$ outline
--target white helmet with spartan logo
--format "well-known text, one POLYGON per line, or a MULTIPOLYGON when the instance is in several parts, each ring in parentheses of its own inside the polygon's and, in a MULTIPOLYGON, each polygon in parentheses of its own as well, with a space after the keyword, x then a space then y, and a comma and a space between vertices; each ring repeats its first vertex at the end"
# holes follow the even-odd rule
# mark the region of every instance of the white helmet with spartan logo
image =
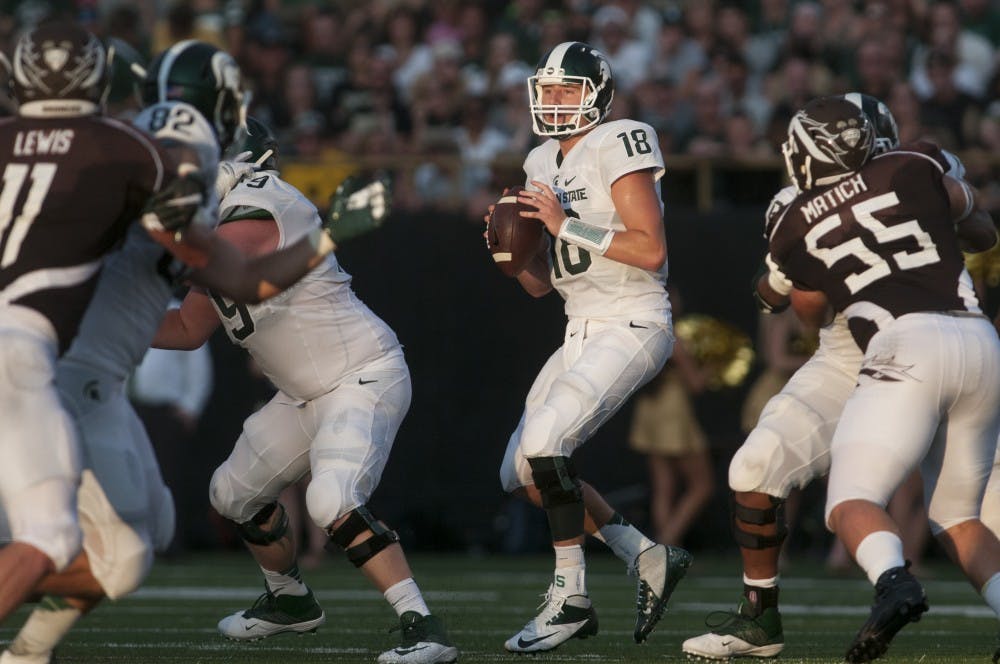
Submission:
POLYGON ((610 110, 614 92, 614 86, 610 65, 606 57, 599 51, 582 42, 564 42, 552 48, 538 63, 535 74, 528 78, 529 99, 534 131, 537 135, 562 138, 588 130, 603 121, 610 110), (542 85, 582 84, 584 89, 579 103, 572 105, 542 105, 542 85))

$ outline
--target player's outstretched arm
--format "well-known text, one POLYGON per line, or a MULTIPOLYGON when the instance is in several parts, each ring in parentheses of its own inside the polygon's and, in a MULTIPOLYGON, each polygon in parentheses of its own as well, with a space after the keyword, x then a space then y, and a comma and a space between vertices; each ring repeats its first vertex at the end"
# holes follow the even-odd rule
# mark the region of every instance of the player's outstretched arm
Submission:
POLYGON ((366 180, 354 178, 341 184, 332 200, 330 211, 321 228, 316 229, 288 247, 274 252, 278 236, 273 220, 241 221, 224 225, 214 234, 194 225, 177 238, 161 234, 157 239, 178 258, 194 268, 190 279, 238 303, 257 303, 276 295, 292 285, 316 266, 336 248, 332 233, 342 238, 352 238, 381 226, 387 216, 391 206, 389 182, 384 179, 366 180))
POLYGON ((192 166, 188 166, 174 176, 158 191, 149 196, 140 212, 140 224, 156 239, 182 233, 192 222, 196 215, 206 203, 206 183, 204 175, 192 166))
POLYGON ((241 221, 223 226, 215 233, 201 232, 184 234, 184 242, 196 245, 207 254, 208 260, 194 269, 190 277, 192 281, 238 303, 257 303, 276 295, 292 285, 322 261, 336 247, 327 234, 318 228, 292 245, 277 251, 271 251, 276 243, 276 234, 270 249, 262 252, 246 245, 253 242, 257 234, 245 232, 252 223, 268 223, 273 227, 273 222, 259 222, 241 221))
POLYGON ((150 231, 151 236, 174 256, 192 269, 189 279, 241 304, 254 304, 274 296, 291 286, 323 260, 335 247, 327 234, 319 229, 286 248, 267 255, 254 258, 248 257, 230 242, 199 226, 193 226, 179 236, 165 231, 150 231))
POLYGON ((185 298, 180 308, 168 310, 162 321, 151 345, 157 348, 177 350, 193 350, 205 343, 221 322, 208 296, 201 292, 192 289, 185 298))

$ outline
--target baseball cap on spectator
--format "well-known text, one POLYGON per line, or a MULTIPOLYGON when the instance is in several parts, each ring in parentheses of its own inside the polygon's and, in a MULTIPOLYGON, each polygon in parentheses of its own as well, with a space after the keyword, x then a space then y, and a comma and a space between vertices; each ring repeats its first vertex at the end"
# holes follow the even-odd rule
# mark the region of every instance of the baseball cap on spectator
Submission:
POLYGON ((624 9, 615 5, 607 5, 600 8, 594 15, 592 19, 592 25, 595 31, 599 31, 611 26, 617 26, 627 30, 630 22, 629 18, 624 9))
POLYGON ((389 44, 380 44, 373 50, 372 57, 375 59, 395 64, 398 59, 398 50, 389 44))
POLYGON ((485 96, 488 92, 488 82, 485 76, 478 72, 472 71, 467 72, 463 72, 463 81, 465 85, 465 93, 470 96, 485 96))
POLYGON ((498 78, 498 84, 501 89, 506 89, 515 86, 523 87, 526 83, 526 79, 534 73, 530 66, 520 61, 514 61, 504 64, 499 73, 498 78))
POLYGON ((275 15, 268 13, 262 13, 250 23, 247 29, 247 40, 265 47, 282 46, 287 46, 289 42, 282 25, 280 21, 275 15))
POLYGON ((432 49, 432 54, 435 60, 461 60, 463 52, 461 46, 458 41, 451 39, 440 39, 433 44, 432 49))
POLYGON ((325 122, 322 114, 314 110, 309 110, 298 114, 294 120, 292 130, 295 135, 316 133, 317 134, 322 132, 325 126, 325 122))
POLYGON ((930 68, 934 67, 953 68, 956 63, 956 59, 952 53, 943 49, 932 49, 927 57, 927 67, 930 68))
POLYGON ((675 26, 683 24, 683 13, 680 8, 672 4, 662 11, 662 25, 675 26))

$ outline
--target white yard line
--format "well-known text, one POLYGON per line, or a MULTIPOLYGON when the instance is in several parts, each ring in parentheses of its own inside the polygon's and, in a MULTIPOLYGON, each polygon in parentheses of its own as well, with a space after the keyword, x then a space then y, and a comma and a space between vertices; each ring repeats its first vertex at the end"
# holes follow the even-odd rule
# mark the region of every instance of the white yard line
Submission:
MULTIPOLYGON (((259 595, 258 590, 246 588, 191 586, 147 586, 130 596, 129 600, 190 600, 251 601, 259 595)), ((781 614, 789 616, 809 615, 832 616, 866 616, 870 610, 866 595, 855 605, 809 605, 785 603, 780 606, 781 614)), ((488 605, 499 603, 499 594, 494 591, 428 591, 423 594, 433 603, 488 605)), ((384 602, 382 595, 373 590, 316 590, 318 600, 325 602, 384 602)), ((935 615, 958 616, 972 618, 996 618, 991 609, 984 604, 938 604, 931 609, 935 615)), ((732 604, 695 602, 670 603, 669 612, 701 613, 713 611, 728 611, 733 609, 732 604)), ((495 608, 503 613, 531 610, 520 607, 501 606, 495 608)))

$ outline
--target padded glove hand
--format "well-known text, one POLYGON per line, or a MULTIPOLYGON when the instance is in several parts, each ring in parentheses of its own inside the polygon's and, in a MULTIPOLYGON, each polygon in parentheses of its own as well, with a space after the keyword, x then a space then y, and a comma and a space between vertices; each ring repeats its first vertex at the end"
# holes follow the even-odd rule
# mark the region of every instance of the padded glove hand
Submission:
POLYGON ((337 245, 380 227, 389 214, 391 209, 391 183, 384 175, 369 179, 351 175, 344 180, 331 198, 328 212, 323 221, 323 226, 337 245))
POLYGON ((196 213, 205 204, 206 184, 200 171, 189 171, 171 181, 160 191, 152 195, 146 202, 141 212, 140 221, 147 230, 176 232, 187 227, 196 213))
POLYGON ((252 154, 249 150, 238 154, 232 160, 220 161, 215 182, 215 192, 219 201, 245 177, 255 172, 257 168, 256 164, 247 161, 252 154))

